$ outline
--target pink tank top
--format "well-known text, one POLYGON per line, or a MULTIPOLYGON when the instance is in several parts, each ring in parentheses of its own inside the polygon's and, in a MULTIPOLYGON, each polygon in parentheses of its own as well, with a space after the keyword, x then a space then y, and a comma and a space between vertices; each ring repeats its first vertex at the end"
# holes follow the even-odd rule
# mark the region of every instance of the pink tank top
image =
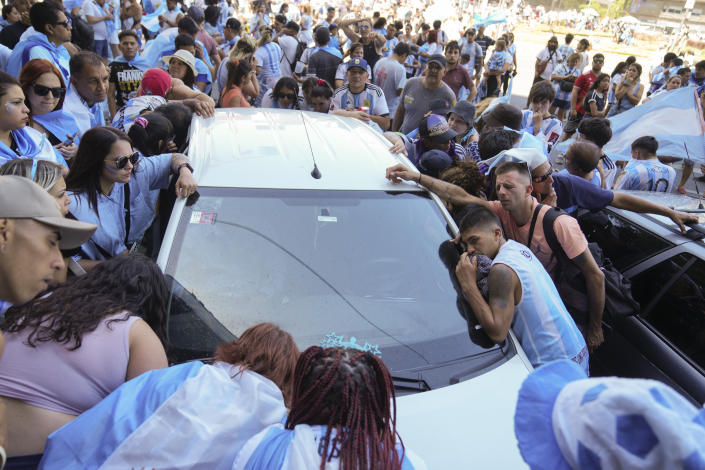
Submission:
POLYGON ((54 342, 35 342, 36 348, 24 344, 31 330, 26 330, 13 334, 5 334, 5 349, 0 361, 0 396, 15 398, 34 406, 72 415, 78 415, 96 404, 125 381, 129 357, 129 332, 132 324, 140 318, 135 315, 124 321, 117 321, 107 324, 108 320, 124 317, 124 312, 104 318, 95 330, 83 335, 81 347, 73 351, 69 350, 73 343, 61 344, 54 342))

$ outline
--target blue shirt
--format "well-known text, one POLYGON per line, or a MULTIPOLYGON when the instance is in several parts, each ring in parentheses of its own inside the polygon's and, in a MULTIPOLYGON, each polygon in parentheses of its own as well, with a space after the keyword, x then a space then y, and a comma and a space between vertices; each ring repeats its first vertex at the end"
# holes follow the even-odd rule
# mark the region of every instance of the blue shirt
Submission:
POLYGON ((586 345, 582 335, 566 308, 551 278, 540 262, 528 247, 509 239, 502 246, 492 263, 493 268, 496 264, 502 264, 513 270, 519 279, 522 293, 520 302, 514 307, 514 316, 512 322, 512 328, 528 358, 535 368, 554 360, 578 358, 584 352, 586 345))
POLYGON ((602 209, 611 204, 614 198, 614 194, 612 191, 603 189, 594 185, 580 177, 568 174, 554 173, 552 177, 554 181, 553 186, 557 196, 557 207, 568 213, 574 212, 580 208, 591 210, 593 211, 602 209))
MULTIPOLYGON (((126 233, 124 200, 125 196, 124 183, 115 183, 109 197, 99 193, 97 200, 97 214, 93 207, 89 207, 87 195, 83 193, 70 193, 71 200, 70 213, 79 220, 96 224, 98 228, 91 238, 80 247, 86 258, 102 261, 105 257, 97 247, 98 246, 114 257, 127 249, 124 242, 126 233)), ((130 232, 127 243, 139 242, 154 219, 154 202, 150 191, 168 188, 171 164, 171 154, 169 153, 140 159, 129 181, 130 193, 130 232)))
POLYGON ((64 86, 68 86, 70 75, 69 67, 70 55, 63 45, 56 46, 48 40, 46 34, 35 32, 26 39, 20 42, 14 47, 7 64, 7 72, 15 77, 19 77, 21 69, 31 60, 37 58, 44 59, 52 63, 62 74, 64 81, 64 86))

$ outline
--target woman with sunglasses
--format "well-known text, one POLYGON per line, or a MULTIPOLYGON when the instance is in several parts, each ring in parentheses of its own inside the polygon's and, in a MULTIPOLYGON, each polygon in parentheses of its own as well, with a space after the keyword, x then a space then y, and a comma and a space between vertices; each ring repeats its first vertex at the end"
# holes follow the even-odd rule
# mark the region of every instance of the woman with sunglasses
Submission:
POLYGON ((78 127, 73 116, 62 109, 66 90, 63 78, 57 68, 48 61, 43 59, 31 59, 22 70, 19 79, 26 98, 25 103, 30 111, 29 126, 46 135, 48 140, 65 159, 70 161, 76 155, 78 139, 78 127))
POLYGON ((130 138, 124 133, 114 128, 101 126, 89 130, 83 136, 66 182, 71 199, 70 214, 80 221, 91 221, 99 227, 90 240, 81 246, 79 264, 85 269, 90 269, 102 260, 108 259, 126 251, 131 246, 140 241, 155 217, 153 191, 168 188, 171 174, 177 174, 176 197, 188 197, 196 191, 197 185, 187 158, 183 154, 168 153, 140 159, 140 153, 134 151, 130 138))
POLYGON ((300 106, 299 86, 295 79, 288 77, 282 77, 273 88, 268 90, 265 94, 262 100, 262 108, 295 109, 301 109, 300 106))
POLYGON ((25 104, 25 95, 18 81, 10 75, 0 71, 0 164, 9 160, 13 160, 21 157, 54 161, 66 166, 64 158, 51 145, 45 135, 26 125, 29 121, 29 110, 25 104))

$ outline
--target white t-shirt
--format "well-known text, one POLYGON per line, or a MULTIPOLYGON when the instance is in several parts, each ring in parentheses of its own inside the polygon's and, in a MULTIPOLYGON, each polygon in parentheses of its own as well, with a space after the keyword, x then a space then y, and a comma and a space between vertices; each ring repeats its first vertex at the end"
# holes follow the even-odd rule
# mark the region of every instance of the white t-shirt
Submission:
POLYGON ((547 47, 546 47, 537 55, 537 59, 543 62, 548 61, 544 70, 540 75, 540 77, 546 80, 551 80, 552 72, 557 65, 560 58, 560 56, 556 50, 550 53, 547 47))
POLYGON ((383 90, 376 85, 369 83, 365 83, 365 87, 363 91, 356 95, 351 92, 347 84, 335 90, 332 98, 330 110, 343 109, 350 107, 356 109, 362 107, 369 107, 368 114, 380 116, 389 115, 389 110, 383 90))
MULTIPOLYGON (((85 19, 86 15, 97 17, 101 17, 105 15, 107 11, 107 1, 104 7, 106 7, 105 11, 93 0, 87 0, 82 4, 81 11, 81 16, 85 19)), ((106 40, 107 39, 108 32, 106 24, 106 20, 104 20, 91 25, 94 32, 94 40, 106 40)))
POLYGON ((378 86, 383 90, 387 103, 390 115, 394 115, 399 102, 401 92, 406 82, 406 72, 405 67, 396 60, 389 58, 384 58, 377 61, 374 68, 374 84, 378 86))
POLYGON ((299 42, 293 37, 288 35, 283 35, 279 37, 278 41, 283 53, 283 57, 281 61, 281 72, 282 76, 291 77, 293 76, 293 72, 291 68, 290 63, 295 67, 294 59, 296 54, 296 50, 299 42))

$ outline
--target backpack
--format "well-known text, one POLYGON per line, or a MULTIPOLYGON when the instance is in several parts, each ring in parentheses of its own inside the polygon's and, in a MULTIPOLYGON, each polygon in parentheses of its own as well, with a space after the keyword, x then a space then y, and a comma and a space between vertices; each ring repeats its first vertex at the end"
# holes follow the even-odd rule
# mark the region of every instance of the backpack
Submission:
MULTIPOLYGON (((589 307, 585 279, 580 268, 568 258, 556 236, 554 229, 554 223, 557 217, 566 213, 558 208, 550 208, 545 214, 543 220, 543 230, 547 242, 557 260, 557 265, 554 277, 556 287, 567 309, 578 325, 588 325, 589 307)), ((612 316, 626 316, 638 313, 640 309, 639 303, 633 298, 631 290, 631 283, 613 264, 610 259, 605 257, 602 250, 597 243, 591 242, 587 246, 605 278, 605 312, 612 316)), ((532 219, 529 234, 529 244, 530 244, 537 218, 543 204, 539 204, 535 210, 532 219)), ((603 214, 594 215, 588 211, 583 214, 587 222, 601 221, 603 214)))
POLYGON ((75 15, 71 13, 66 14, 70 19, 72 24, 71 37, 71 42, 75 44, 82 49, 92 51, 94 48, 94 31, 92 26, 82 19, 79 15, 75 15))
POLYGON ((287 61, 289 64, 291 72, 294 73, 295 69, 295 65, 299 62, 301 58, 303 53, 308 47, 306 43, 297 39, 297 44, 293 61, 290 62, 286 57, 286 55, 282 50, 282 59, 287 61))

